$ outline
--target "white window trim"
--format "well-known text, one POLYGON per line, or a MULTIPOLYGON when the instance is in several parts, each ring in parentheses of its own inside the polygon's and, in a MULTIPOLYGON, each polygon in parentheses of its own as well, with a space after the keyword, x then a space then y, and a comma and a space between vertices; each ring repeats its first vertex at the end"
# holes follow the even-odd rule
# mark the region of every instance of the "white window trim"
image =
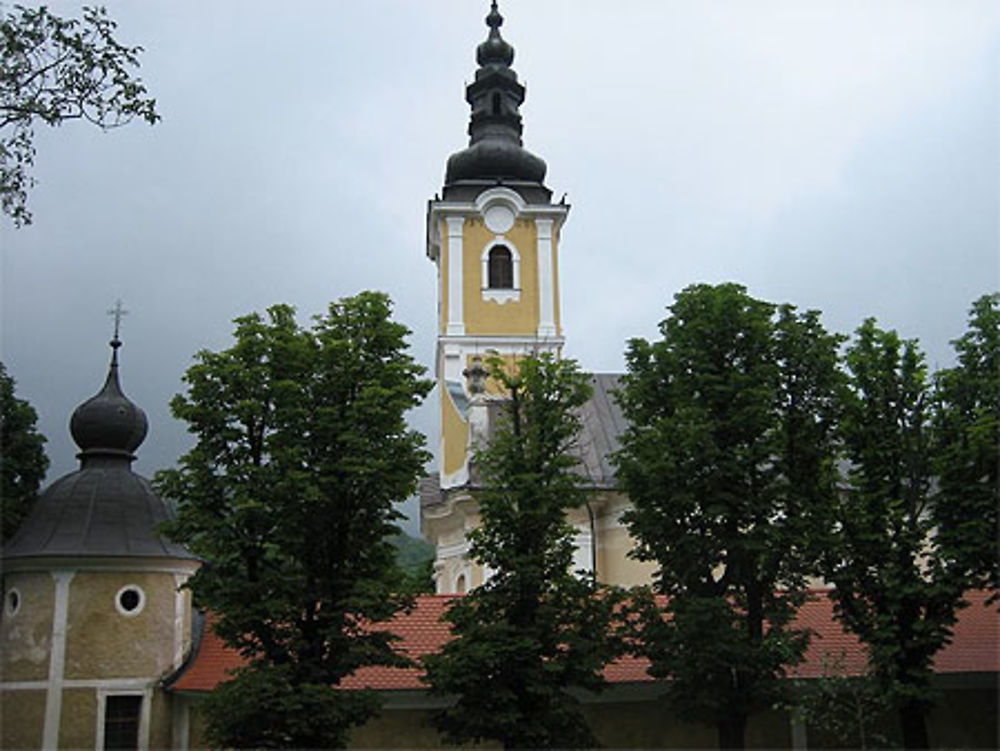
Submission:
POLYGON ((452 588, 452 593, 457 594, 468 594, 472 588, 470 567, 466 566, 458 570, 455 576, 452 588), (464 576, 465 585, 464 592, 459 593, 459 582, 464 576))
POLYGON ((492 301, 502 304, 510 301, 519 302, 521 292, 520 265, 520 254, 516 246, 502 235, 496 235, 493 240, 486 245, 481 255, 482 291, 482 299, 492 301), (489 261, 490 251, 497 246, 503 246, 511 252, 512 262, 513 287, 509 289, 495 289, 489 287, 489 261))
POLYGON ((144 591, 138 584, 126 584, 118 590, 114 598, 115 609, 122 615, 126 617, 134 617, 139 615, 144 609, 146 602, 146 596, 144 591), (122 607, 120 600, 122 594, 129 590, 135 590, 139 596, 139 602, 136 608, 130 611, 122 607))
POLYGON ((109 689, 99 689, 97 695, 97 719, 95 739, 95 751, 104 751, 106 702, 108 696, 142 696, 138 733, 138 751, 147 751, 149 747, 149 739, 152 693, 152 689, 136 690, 108 688, 109 689))

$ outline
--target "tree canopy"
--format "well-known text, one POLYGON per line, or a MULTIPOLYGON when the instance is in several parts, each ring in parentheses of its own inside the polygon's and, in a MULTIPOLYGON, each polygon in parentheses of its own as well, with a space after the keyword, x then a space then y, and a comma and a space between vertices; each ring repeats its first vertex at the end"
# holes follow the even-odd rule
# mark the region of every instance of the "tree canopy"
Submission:
POLYGON ((778 306, 752 298, 739 284, 693 285, 677 295, 657 341, 632 340, 627 351, 627 367, 620 400, 630 424, 616 459, 621 484, 635 506, 623 518, 636 541, 633 557, 658 563, 652 591, 667 596, 665 610, 651 598, 639 602, 638 652, 650 658, 652 675, 671 679, 669 698, 678 714, 717 726, 722 748, 743 748, 747 716, 773 705, 781 696, 786 668, 802 660, 808 634, 790 625, 814 567, 811 542, 824 527, 823 511, 835 493, 834 431, 840 378, 837 367, 838 336, 826 333, 816 312, 799 313, 790 305, 778 306))
POLYGON ((140 79, 133 76, 131 69, 138 67, 141 47, 123 45, 114 38, 116 24, 102 7, 84 7, 82 19, 63 18, 52 13, 43 5, 37 8, 15 6, 0 18, 0 206, 17 226, 31 223, 32 216, 27 207, 28 192, 35 182, 29 173, 35 158, 34 127, 39 122, 53 127, 71 120, 84 120, 105 129, 117 127, 137 117, 153 124, 160 118, 155 109, 155 100, 146 96, 146 90, 140 79))
POLYGON ((936 446, 935 469, 939 484, 935 515, 944 523, 939 531, 943 542, 970 568, 978 583, 1000 593, 1000 547, 988 541, 1000 539, 1000 385, 1000 292, 982 296, 972 304, 967 332, 953 343, 957 356, 957 365, 938 374, 933 419, 936 446))
POLYGON ((43 447, 47 439, 36 430, 37 414, 29 402, 15 396, 15 380, 7 374, 4 364, 0 361, 0 522, 3 526, 0 541, 6 541, 13 535, 29 512, 47 470, 49 463, 43 447))
POLYGON ((975 306, 972 330, 958 341, 960 365, 942 376, 941 399, 937 399, 921 352, 915 340, 903 340, 893 331, 882 330, 869 318, 858 329, 845 357, 849 378, 840 430, 847 459, 847 490, 836 497, 830 537, 823 542, 823 575, 831 584, 837 617, 868 646, 872 673, 882 695, 898 710, 904 745, 909 749, 929 747, 925 716, 933 696, 930 683, 934 655, 949 641, 964 592, 989 576, 996 552, 996 487, 985 487, 991 473, 995 483, 998 452, 995 391, 997 375, 980 370, 996 362, 997 325, 988 297, 975 306), (935 402, 939 432, 935 433, 935 402))
POLYGON ((281 305, 236 320, 235 344, 221 352, 202 351, 184 377, 188 393, 174 397, 171 408, 197 438, 196 446, 180 460, 180 468, 158 474, 157 490, 178 502, 178 516, 168 532, 206 560, 188 584, 198 604, 216 613, 216 633, 250 661, 232 680, 221 685, 207 702, 212 741, 227 747, 339 747, 346 743, 348 729, 370 717, 377 707, 373 694, 330 690, 360 666, 407 664, 393 649, 393 635, 370 625, 387 619, 410 602, 392 543, 399 515, 393 504, 411 495, 427 458, 422 436, 407 427, 404 417, 432 388, 406 349, 407 328, 391 320, 391 303, 385 295, 368 292, 334 303, 309 329, 299 326, 290 307, 281 305))
POLYGON ((495 358, 489 369, 505 395, 504 416, 488 444, 475 453, 484 486, 478 495, 481 525, 470 534, 472 559, 491 570, 490 579, 464 597, 454 599, 447 614, 455 638, 438 654, 426 657, 427 679, 435 693, 458 697, 456 703, 438 714, 435 721, 449 743, 498 741, 506 748, 560 748, 591 747, 596 744, 576 698, 567 689, 600 690, 605 682, 601 671, 618 650, 610 627, 615 598, 597 586, 592 576, 572 571, 574 529, 566 521, 566 512, 583 504, 572 448, 580 427, 575 409, 588 399, 589 385, 574 363, 544 355, 519 360, 512 367, 495 358))

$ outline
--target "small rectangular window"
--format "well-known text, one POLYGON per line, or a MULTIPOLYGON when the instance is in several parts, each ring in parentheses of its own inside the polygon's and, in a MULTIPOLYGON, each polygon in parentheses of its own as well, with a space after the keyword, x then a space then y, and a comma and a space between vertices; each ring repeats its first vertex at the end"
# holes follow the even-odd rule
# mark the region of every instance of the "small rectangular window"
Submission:
POLYGON ((105 700, 104 737, 104 749, 126 749, 133 750, 138 749, 140 719, 143 699, 142 695, 108 695, 105 700))

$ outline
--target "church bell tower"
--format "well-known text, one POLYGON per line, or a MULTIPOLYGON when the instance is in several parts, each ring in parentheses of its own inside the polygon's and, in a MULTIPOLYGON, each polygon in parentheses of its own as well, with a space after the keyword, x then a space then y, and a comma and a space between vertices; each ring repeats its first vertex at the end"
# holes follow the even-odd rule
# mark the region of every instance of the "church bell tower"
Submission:
POLYGON ((437 455, 441 491, 469 484, 470 432, 470 391, 465 374, 476 357, 494 353, 506 358, 541 352, 559 353, 563 343, 559 304, 558 251, 560 231, 570 206, 551 202, 551 192, 545 185, 546 163, 523 147, 520 109, 526 90, 511 67, 515 49, 500 36, 503 19, 494 0, 487 18, 488 38, 477 47, 475 80, 466 87, 466 99, 471 108, 468 148, 449 156, 442 196, 429 201, 427 215, 427 255, 438 267, 438 326, 436 367, 441 403, 441 441, 437 455))

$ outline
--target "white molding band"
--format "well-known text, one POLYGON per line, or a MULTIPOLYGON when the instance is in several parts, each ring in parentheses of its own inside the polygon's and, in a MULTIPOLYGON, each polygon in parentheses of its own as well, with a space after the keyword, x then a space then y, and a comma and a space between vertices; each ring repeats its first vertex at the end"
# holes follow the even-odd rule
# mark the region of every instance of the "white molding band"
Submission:
POLYGON ((174 579, 175 585, 173 631, 173 655, 172 666, 175 670, 182 664, 184 657, 184 630, 187 619, 185 610, 185 594, 182 588, 189 577, 187 575, 175 574, 174 579))
POLYGON ((454 543, 447 545, 440 546, 437 551, 437 560, 442 562, 448 559, 459 557, 463 557, 467 555, 469 551, 469 543, 467 539, 463 538, 460 542, 454 543))
POLYGON ((556 336, 555 313, 555 283, 553 267, 553 219, 540 217, 535 220, 537 232, 538 277, 539 291, 539 315, 538 336, 543 337, 556 336))
MULTIPOLYGON (((156 687, 162 676, 144 678, 87 679, 64 679, 62 683, 63 689, 109 689, 138 690, 156 687)), ((46 690, 50 682, 42 680, 32 681, 14 681, 0 682, 0 691, 46 690)))
POLYGON ((4 561, 5 573, 52 573, 71 570, 76 573, 95 572, 163 573, 192 575, 200 565, 200 561, 193 559, 148 558, 129 557, 97 559, 93 558, 73 557, 60 558, 54 557, 41 557, 32 559, 4 561))
POLYGON ((573 572, 582 570, 590 574, 593 574, 593 554, 594 538, 589 528, 578 528, 573 539, 574 548, 573 563, 573 572))
POLYGON ((463 277, 462 270, 464 253, 463 248, 463 231, 465 218, 461 216, 448 216, 446 220, 447 226, 447 245, 448 303, 446 333, 450 335, 461 335, 465 333, 463 302, 463 277))
POLYGON ((178 694, 173 698, 175 710, 172 714, 172 729, 173 747, 178 751, 188 751, 190 747, 190 706, 187 697, 178 694))
MULTIPOLYGON (((499 355, 512 354, 524 354, 536 351, 558 351, 566 341, 562 336, 542 337, 537 336, 472 335, 468 336, 439 336, 439 345, 445 349, 447 357, 456 357, 460 358, 464 355, 485 354, 493 350, 499 355)), ((455 380, 456 373, 446 369, 446 374, 449 380, 455 380)))
POLYGON ((70 583, 75 574, 73 570, 51 571, 54 582, 54 606, 49 670, 46 699, 42 747, 46 749, 53 749, 58 747, 60 725, 63 682, 65 667, 65 655, 70 583))

